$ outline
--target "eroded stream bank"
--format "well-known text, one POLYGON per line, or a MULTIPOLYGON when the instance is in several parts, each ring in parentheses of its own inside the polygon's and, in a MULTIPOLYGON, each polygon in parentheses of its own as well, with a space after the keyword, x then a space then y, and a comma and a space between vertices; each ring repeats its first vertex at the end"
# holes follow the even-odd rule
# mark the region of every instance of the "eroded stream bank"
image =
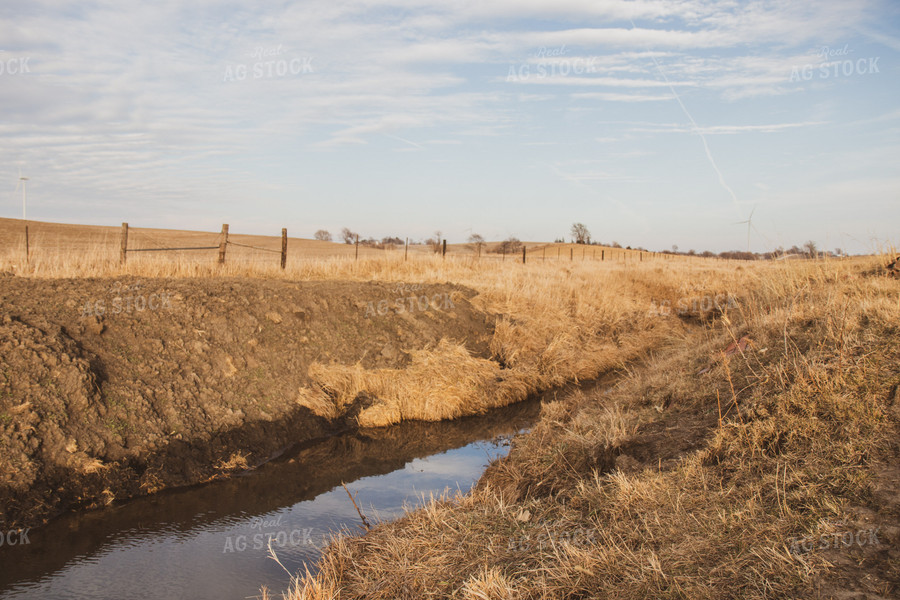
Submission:
POLYGON ((292 442, 313 439, 355 425, 356 405, 337 418, 323 419, 297 404, 299 391, 310 384, 309 369, 313 364, 402 369, 411 361, 408 354, 437 344, 446 337, 465 341, 465 352, 486 359, 495 319, 468 302, 476 292, 451 284, 405 286, 383 283, 201 278, 38 279, 3 277, 0 288, 0 530, 38 525, 61 511, 102 506, 109 502, 209 480, 247 464, 257 464, 292 442), (420 310, 367 315, 369 303, 414 296, 448 299, 420 310))
POLYGON ((346 482, 369 519, 390 519, 402 514, 403 505, 420 503, 421 496, 449 489, 467 491, 480 476, 489 461, 507 453, 505 439, 531 426, 540 415, 540 397, 479 416, 437 423, 408 422, 390 428, 363 430, 296 446, 272 462, 246 474, 200 486, 167 491, 93 511, 67 514, 29 532, 30 544, 0 548, 0 599, 40 596, 44 598, 242 598, 256 596, 261 582, 273 590, 286 589, 290 576, 265 554, 269 538, 283 565, 293 574, 313 565, 325 538, 345 527, 357 530, 360 520, 340 483, 346 482))

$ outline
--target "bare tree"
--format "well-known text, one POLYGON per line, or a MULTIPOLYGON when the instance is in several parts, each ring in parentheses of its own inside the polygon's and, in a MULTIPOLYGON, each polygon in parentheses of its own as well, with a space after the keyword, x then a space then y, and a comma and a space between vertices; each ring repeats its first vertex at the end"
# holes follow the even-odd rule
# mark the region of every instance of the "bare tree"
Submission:
POLYGON ((431 246, 434 253, 438 253, 441 251, 442 233, 440 230, 436 230, 433 238, 430 238, 425 242, 431 246))
POLYGON ((468 242, 474 246, 474 250, 480 255, 481 252, 485 244, 485 239, 479 234, 473 234, 468 237, 468 242))
POLYGON ((591 234, 585 225, 581 223, 572 224, 571 233, 573 239, 576 244, 589 244, 591 239, 591 234))
POLYGON ((331 242, 332 240, 332 235, 327 230, 321 229, 316 231, 314 235, 315 240, 331 242))
POLYGON ((816 242, 809 240, 803 245, 803 249, 810 258, 814 258, 818 256, 818 251, 816 242))
POLYGON ((521 251, 523 246, 522 242, 515 237, 510 237, 507 239, 500 243, 493 251, 494 253, 511 254, 521 251))
POLYGON ((341 237, 345 244, 353 244, 358 237, 358 234, 352 231, 348 228, 344 227, 341 232, 341 237))

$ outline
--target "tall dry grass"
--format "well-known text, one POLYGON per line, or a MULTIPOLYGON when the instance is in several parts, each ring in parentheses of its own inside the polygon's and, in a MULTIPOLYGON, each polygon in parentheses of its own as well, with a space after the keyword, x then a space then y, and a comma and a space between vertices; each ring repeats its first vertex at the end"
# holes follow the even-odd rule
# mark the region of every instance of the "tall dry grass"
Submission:
MULTIPOLYGON (((880 468, 896 458, 900 399, 890 393, 900 382, 900 330, 900 282, 866 273, 877 270, 880 259, 826 263, 780 263, 732 269, 656 270, 609 275, 622 286, 658 286, 649 295, 728 289, 739 295, 735 310, 709 316, 675 335, 606 393, 582 393, 548 405, 534 431, 516 439, 509 457, 493 468, 472 494, 440 498, 396 521, 379 525, 365 536, 339 538, 324 553, 316 573, 299 576, 285 596, 290 599, 357 598, 650 598, 815 597, 832 591, 847 594, 846 584, 828 583, 839 563, 854 573, 873 593, 890 594, 890 564, 862 558, 858 548, 845 558, 792 551, 793 539, 825 539, 842 523, 861 529, 863 515, 891 514, 878 493, 880 468), (669 449, 693 435, 697 447, 672 455, 669 449), (752 342, 728 356, 721 351, 746 335, 752 342)), ((581 312, 593 306, 585 300, 581 312)))

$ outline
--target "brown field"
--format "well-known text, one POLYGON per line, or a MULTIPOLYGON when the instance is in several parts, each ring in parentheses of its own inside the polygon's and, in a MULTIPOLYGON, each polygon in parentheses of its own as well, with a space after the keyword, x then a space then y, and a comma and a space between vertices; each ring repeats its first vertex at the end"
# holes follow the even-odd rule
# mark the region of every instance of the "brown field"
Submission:
MULTIPOLYGON (((61 224, 29 221, 29 261, 25 260, 25 221, 0 217, 0 267, 20 274, 44 277, 93 276, 110 276, 125 273, 172 275, 177 274, 192 275, 223 272, 217 267, 217 250, 145 252, 128 255, 126 271, 119 268, 121 227, 61 224)), ((246 270, 261 273, 278 270, 281 237, 238 234, 231 228, 228 241, 244 246, 228 245, 225 273, 246 270), (245 246, 267 249, 262 251, 245 246)), ((652 253, 598 246, 525 242, 528 260, 547 262, 599 261, 603 258, 610 263, 651 260, 652 253)), ((221 240, 221 232, 202 232, 129 227, 128 249, 176 248, 217 246, 221 240)), ((328 259, 355 260, 357 253, 354 245, 289 237, 287 259, 290 272, 296 272, 296 267, 328 259)), ((521 251, 514 256, 494 253, 499 242, 487 242, 479 255, 472 244, 447 244, 447 258, 515 263, 521 261, 521 251)), ((359 245, 358 258, 404 261, 404 246, 380 249, 359 245)), ((434 251, 427 245, 409 245, 411 259, 433 257, 434 251)))
MULTIPOLYGON (((748 263, 629 254, 602 262, 567 246, 535 245, 527 262, 478 259, 468 247, 453 247, 445 260, 420 247, 404 262, 402 252, 361 249, 358 262, 349 246, 291 239, 287 270, 278 269, 276 254, 235 256, 222 267, 215 266, 215 250, 198 256, 140 256, 119 266, 117 228, 35 225, 35 252, 28 264, 15 234, 22 222, 0 222, 0 270, 16 274, 0 279, 2 367, 8 372, 16 337, 29 334, 35 356, 71 353, 61 362, 78 365, 87 405, 119 416, 147 414, 152 429, 92 431, 88 422, 72 430, 52 417, 54 377, 32 364, 27 385, 0 381, 0 420, 5 436, 21 441, 18 463, 0 464, 8 494, 22 493, 8 477, 24 464, 36 474, 78 471, 77 483, 103 503, 102 474, 120 469, 122 494, 147 493, 178 483, 157 459, 179 444, 206 448, 197 405, 217 429, 217 402, 187 396, 176 402, 157 392, 201 373, 212 387, 223 371, 247 392, 236 427, 271 434, 277 424, 303 414, 304 423, 380 426, 408 419, 435 420, 486 411, 552 387, 617 371, 621 379, 611 390, 587 389, 545 405, 541 420, 531 433, 516 438, 510 456, 491 466, 471 495, 443 498, 359 537, 343 537, 328 548, 315 574, 299 575, 288 598, 565 598, 896 597, 900 588, 898 434, 900 430, 900 282, 884 274, 885 257, 748 263), (177 284, 181 299, 172 314, 79 316, 89 285, 139 281, 154 290, 177 284), (423 290, 451 295, 454 310, 387 310, 376 316, 370 307, 423 290), (818 546, 828 535, 877 529, 879 534, 851 547, 818 546), (133 480, 121 469, 126 460, 160 465, 153 481, 133 480), (42 457, 29 449, 42 434, 78 450, 42 457), (126 411, 107 402, 113 389, 120 389, 126 411), (297 333, 320 340, 313 352, 297 341, 297 333), (90 374, 107 362, 105 382, 90 374)), ((196 458, 197 479, 211 475, 202 465, 252 463, 261 456, 233 456, 241 436, 196 458)), ((157 244, 215 243, 216 233, 147 232, 157 244)), ((280 239, 246 237, 247 243, 278 247, 280 239)))

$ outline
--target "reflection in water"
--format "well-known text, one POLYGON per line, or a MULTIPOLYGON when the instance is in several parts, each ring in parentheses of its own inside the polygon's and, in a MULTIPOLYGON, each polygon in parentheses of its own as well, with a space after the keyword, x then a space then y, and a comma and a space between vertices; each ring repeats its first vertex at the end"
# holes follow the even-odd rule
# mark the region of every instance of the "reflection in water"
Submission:
POLYGON ((507 453, 503 438, 530 426, 538 416, 540 402, 535 399, 480 416, 439 423, 406 423, 389 428, 362 431, 295 447, 275 461, 245 475, 205 485, 165 492, 91 512, 67 515, 29 533, 30 545, 0 548, 0 599, 33 597, 69 599, 144 598, 244 598, 256 596, 262 584, 275 591, 286 589, 290 575, 266 555, 269 541, 284 566, 293 573, 313 564, 327 536, 344 528, 357 531, 360 519, 340 484, 346 481, 369 520, 396 518, 406 506, 421 504, 422 495, 457 489, 467 491, 491 460, 507 453))

